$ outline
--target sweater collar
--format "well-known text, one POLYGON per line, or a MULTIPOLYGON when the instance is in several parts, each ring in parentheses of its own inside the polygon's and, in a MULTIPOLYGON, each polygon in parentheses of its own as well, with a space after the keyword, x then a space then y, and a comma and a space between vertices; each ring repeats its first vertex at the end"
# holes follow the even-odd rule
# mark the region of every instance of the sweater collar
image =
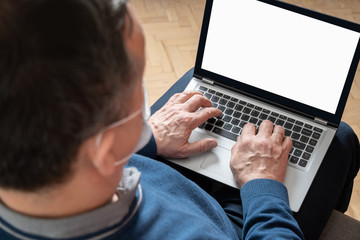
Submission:
MULTIPOLYGON (((21 214, 8 208, 0 202, 0 227, 12 234, 22 239, 36 239, 40 237, 47 238, 72 238, 87 235, 89 235, 89 239, 100 237, 95 233, 105 229, 110 229, 109 234, 114 231, 114 227, 118 230, 128 222, 135 213, 141 203, 142 197, 140 182, 141 173, 134 167, 124 168, 123 177, 116 192, 118 196, 118 200, 88 212, 68 217, 52 219, 38 218, 21 214)), ((106 237, 107 233, 102 231, 102 237, 106 237)))

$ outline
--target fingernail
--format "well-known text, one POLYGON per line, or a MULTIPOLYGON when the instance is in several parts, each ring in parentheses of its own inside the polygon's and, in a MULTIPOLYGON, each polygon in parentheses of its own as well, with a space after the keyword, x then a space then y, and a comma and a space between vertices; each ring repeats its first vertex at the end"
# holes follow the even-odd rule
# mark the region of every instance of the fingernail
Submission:
POLYGON ((210 150, 211 149, 217 147, 217 143, 215 142, 210 142, 209 145, 210 150))

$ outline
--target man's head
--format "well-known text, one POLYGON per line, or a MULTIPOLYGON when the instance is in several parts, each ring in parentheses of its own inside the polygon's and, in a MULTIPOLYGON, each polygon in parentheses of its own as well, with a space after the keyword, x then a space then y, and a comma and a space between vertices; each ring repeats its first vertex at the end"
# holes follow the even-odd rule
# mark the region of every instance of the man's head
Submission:
POLYGON ((70 178, 81 148, 87 140, 94 138, 104 127, 130 114, 133 106, 138 98, 144 66, 143 39, 136 36, 139 27, 127 10, 126 4, 113 0, 9 0, 0 2, 0 114, 0 153, 0 188, 24 191, 35 191, 61 183, 70 178))

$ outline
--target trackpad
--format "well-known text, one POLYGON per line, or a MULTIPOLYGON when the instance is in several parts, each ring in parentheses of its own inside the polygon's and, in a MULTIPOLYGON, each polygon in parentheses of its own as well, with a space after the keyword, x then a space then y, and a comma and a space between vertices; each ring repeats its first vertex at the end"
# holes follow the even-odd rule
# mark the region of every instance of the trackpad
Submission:
POLYGON ((231 151, 222 147, 218 146, 218 147, 209 151, 205 159, 201 165, 201 168, 205 169, 216 174, 232 180, 233 180, 233 176, 230 167, 230 163, 231 151))

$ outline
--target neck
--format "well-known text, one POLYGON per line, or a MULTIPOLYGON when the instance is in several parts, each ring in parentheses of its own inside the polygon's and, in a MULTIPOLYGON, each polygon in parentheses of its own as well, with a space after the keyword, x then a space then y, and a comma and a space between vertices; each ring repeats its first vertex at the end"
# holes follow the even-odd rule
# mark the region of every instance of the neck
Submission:
POLYGON ((22 214, 38 217, 47 218, 54 218, 65 217, 82 213, 102 206, 110 202, 113 198, 116 187, 111 186, 95 172, 88 171, 75 174, 73 178, 63 185, 54 187, 51 189, 38 192, 24 192, 12 190, 8 190, 0 189, 0 199, 6 206, 22 214))

